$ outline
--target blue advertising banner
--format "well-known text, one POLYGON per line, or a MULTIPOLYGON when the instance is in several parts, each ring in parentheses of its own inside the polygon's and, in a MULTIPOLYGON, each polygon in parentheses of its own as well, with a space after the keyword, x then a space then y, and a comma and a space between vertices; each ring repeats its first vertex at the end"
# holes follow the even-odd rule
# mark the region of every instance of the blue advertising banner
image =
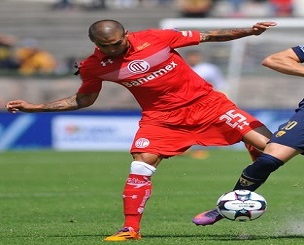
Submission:
MULTIPOLYGON (((0 151, 11 150, 42 149, 69 150, 128 150, 138 127, 138 122, 141 116, 139 111, 104 111, 98 112, 76 111, 78 112, 50 113, 34 113, 30 114, 24 113, 13 113, 4 112, 0 113, 0 151)), ((247 111, 263 122, 271 131, 275 131, 279 125, 286 121, 293 114, 294 110, 249 110, 247 111)))
POLYGON ((92 112, 79 112, 49 113, 34 113, 30 114, 24 113, 13 113, 4 112, 0 113, 0 151, 9 150, 42 149, 73 150, 128 150, 133 139, 134 133, 136 132, 140 115, 140 111, 114 111, 92 112))

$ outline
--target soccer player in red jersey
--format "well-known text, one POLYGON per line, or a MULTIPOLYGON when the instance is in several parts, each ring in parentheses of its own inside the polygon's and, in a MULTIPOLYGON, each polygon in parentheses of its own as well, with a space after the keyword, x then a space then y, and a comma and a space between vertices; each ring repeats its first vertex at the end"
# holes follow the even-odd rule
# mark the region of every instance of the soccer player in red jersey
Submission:
POLYGON ((257 157, 268 141, 271 133, 264 125, 251 115, 239 108, 222 93, 214 90, 212 86, 193 71, 174 49, 206 42, 217 42, 228 41, 253 35, 259 35, 269 28, 277 24, 273 22, 260 22, 255 24, 250 28, 242 28, 210 31, 146 30, 130 33, 118 22, 114 20, 101 20, 92 24, 89 29, 89 38, 96 46, 94 53, 79 64, 79 72, 82 84, 77 93, 69 97, 45 104, 34 104, 21 100, 10 101, 6 105, 8 111, 13 112, 21 111, 26 112, 49 112, 75 110, 93 105, 101 90, 103 81, 110 81, 121 85, 128 89, 135 97, 142 109, 142 117, 130 151, 133 157, 129 174, 123 192, 123 197, 125 221, 121 230, 104 240, 111 241, 122 241, 130 239, 140 239, 140 221, 147 201, 150 197, 152 190, 151 178, 162 159, 181 154, 193 145, 212 146, 218 146, 231 145, 241 141, 250 146, 248 148, 253 159, 257 157))

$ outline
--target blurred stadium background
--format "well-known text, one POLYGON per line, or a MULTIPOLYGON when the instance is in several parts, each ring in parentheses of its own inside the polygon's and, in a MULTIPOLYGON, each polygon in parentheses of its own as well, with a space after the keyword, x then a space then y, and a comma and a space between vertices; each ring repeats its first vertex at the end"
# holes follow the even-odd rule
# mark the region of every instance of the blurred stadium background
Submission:
POLYGON ((176 0, 161 1, 155 0, 130 1, 130 6, 124 6, 128 1, 104 0, 107 8, 103 8, 99 0, 72 0, 73 7, 59 8, 56 0, 1 0, 0 5, 0 35, 10 35, 16 39, 15 46, 21 45, 24 39, 36 39, 38 47, 51 53, 58 60, 59 67, 53 74, 24 76, 15 72, 0 69, 0 99, 1 103, 0 138, 0 150, 50 148, 61 150, 75 150, 79 149, 94 150, 127 150, 137 127, 137 121, 140 116, 139 108, 131 95, 125 88, 110 83, 106 83, 99 99, 91 108, 72 113, 28 114, 8 114, 3 106, 6 101, 14 99, 23 99, 35 102, 41 102, 55 100, 75 93, 80 84, 80 79, 73 75, 73 63, 90 54, 94 47, 87 37, 87 30, 89 25, 99 19, 117 19, 130 31, 150 28, 211 29, 241 27, 248 27, 261 20, 273 20, 278 22, 278 26, 258 37, 251 37, 227 43, 214 43, 201 45, 201 49, 208 60, 221 68, 229 84, 227 94, 241 107, 249 111, 259 118, 272 130, 288 117, 302 98, 302 79, 276 73, 265 68, 260 65, 262 59, 269 54, 302 43, 304 3, 302 0, 293 0, 294 12, 287 16, 278 16, 271 11, 270 1, 256 0, 243 1, 241 17, 232 15, 229 1, 221 0, 214 1, 208 17, 202 18, 189 18, 181 19, 181 12, 176 0))

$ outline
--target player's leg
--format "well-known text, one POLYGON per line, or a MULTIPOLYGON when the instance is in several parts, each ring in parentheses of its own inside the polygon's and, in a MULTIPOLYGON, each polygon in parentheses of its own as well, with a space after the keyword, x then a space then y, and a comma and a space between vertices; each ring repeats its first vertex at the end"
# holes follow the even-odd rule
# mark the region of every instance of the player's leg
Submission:
POLYGON ((262 153, 263 152, 259 150, 251 145, 244 143, 244 144, 246 148, 249 153, 252 160, 253 161, 255 161, 262 153))
POLYGON ((270 142, 266 147, 263 154, 255 161, 244 169, 241 175, 234 188, 235 189, 246 189, 254 191, 255 190, 266 181, 270 174, 275 171, 281 166, 292 158, 296 155, 303 152, 304 146, 304 113, 300 103, 300 108, 296 110, 296 113, 285 123, 279 126, 278 130, 271 136, 270 142))
POLYGON ((108 241, 121 241, 129 239, 140 239, 140 223, 146 203, 152 192, 152 183, 151 178, 156 169, 157 166, 163 158, 171 157, 182 153, 190 147, 193 143, 192 134, 185 131, 184 129, 179 131, 177 127, 172 128, 142 123, 134 139, 131 150, 134 160, 131 165, 130 173, 127 179, 123 192, 123 206, 125 218, 123 228, 117 233, 105 239, 108 241))
POLYGON ((113 235, 104 239, 107 241, 116 241, 133 240, 137 240, 141 238, 140 231, 140 223, 145 207, 147 201, 150 197, 152 192, 152 183, 151 178, 162 158, 154 154, 146 153, 132 153, 134 160, 131 164, 130 172, 125 184, 123 192, 123 208, 125 219, 124 223, 123 228, 113 235))
POLYGON ((269 143, 266 147, 264 151, 258 159, 251 164, 246 167, 243 171, 233 190, 244 189, 254 191, 262 185, 267 179, 271 173, 275 171, 291 158, 300 153, 300 152, 290 147, 274 143, 269 143))
POLYGON ((243 139, 245 146, 247 149, 250 155, 252 160, 255 161, 262 153, 264 149, 272 134, 270 130, 269 131, 267 127, 263 126, 262 126, 250 131, 245 135, 243 139))
MULTIPOLYGON (((218 122, 217 128, 217 132, 212 132, 212 128, 208 131, 216 135, 218 139, 224 136, 225 139, 222 140, 223 145, 228 144, 233 144, 241 140, 243 140, 245 144, 250 145, 249 149, 251 157, 254 159, 258 157, 260 153, 265 147, 272 133, 260 122, 255 118, 246 112, 238 108, 234 108, 229 110, 219 117, 222 122, 222 126, 218 122), (224 140, 228 137, 229 141, 224 140)), ((223 218, 215 208, 199 214, 194 217, 192 221, 197 225, 211 225, 217 222, 223 218)))
POLYGON ((125 184, 123 192, 124 215, 125 215, 124 227, 132 227, 135 231, 139 231, 141 218, 145 208, 146 203, 150 197, 152 193, 152 182, 151 178, 155 171, 158 164, 160 163, 161 159, 159 156, 153 154, 145 153, 133 153, 134 160, 131 165, 130 173, 125 184))

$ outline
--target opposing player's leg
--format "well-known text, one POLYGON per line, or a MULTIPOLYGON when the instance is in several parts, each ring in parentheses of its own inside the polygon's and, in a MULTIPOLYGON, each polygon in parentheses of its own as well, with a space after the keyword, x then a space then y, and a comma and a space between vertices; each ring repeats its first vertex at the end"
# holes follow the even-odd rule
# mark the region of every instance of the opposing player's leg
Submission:
MULTIPOLYGON (((275 171, 281 166, 295 156, 303 152, 304 148, 304 110, 299 108, 296 112, 288 121, 283 124, 279 126, 278 130, 271 136, 269 143, 264 150, 264 153, 255 161, 244 169, 241 175, 234 188, 235 189, 247 189, 253 191, 255 190, 266 181, 270 174, 275 171)), ((299 107, 303 107, 301 103, 299 107)))
MULTIPOLYGON (((271 173, 275 171, 285 163, 298 154, 303 153, 304 147, 304 130, 303 126, 304 120, 303 113, 300 109, 289 121, 281 125, 277 131, 271 137, 269 142, 266 146, 263 153, 251 164, 244 169, 233 190, 244 189, 254 191, 262 185, 267 179, 271 173)), ((204 225, 213 224, 220 219, 219 212, 217 215, 217 210, 210 210, 200 215, 195 222, 204 225)), ((246 139, 250 141, 250 137, 246 139)))
MULTIPOLYGON (((265 126, 260 126, 246 133, 243 138, 246 147, 250 154, 252 159, 254 160, 258 158, 262 152, 266 145, 269 140, 271 133, 265 126)), ((192 220, 194 224, 204 226, 208 225, 212 225, 217 222, 223 218, 216 208, 209 210, 199 214, 195 216, 192 220)))
POLYGON ((234 190, 239 190, 244 189, 252 191, 254 191, 258 188, 264 183, 271 173, 278 169, 278 168, 284 164, 283 161, 280 160, 268 154, 263 153, 259 158, 250 165, 245 168, 242 173, 234 188, 234 190))
POLYGON ((212 225, 217 222, 223 218, 221 214, 218 212, 217 208, 214 208, 214 209, 206 211, 195 216, 192 221, 193 221, 194 224, 204 226, 208 225, 212 225))

